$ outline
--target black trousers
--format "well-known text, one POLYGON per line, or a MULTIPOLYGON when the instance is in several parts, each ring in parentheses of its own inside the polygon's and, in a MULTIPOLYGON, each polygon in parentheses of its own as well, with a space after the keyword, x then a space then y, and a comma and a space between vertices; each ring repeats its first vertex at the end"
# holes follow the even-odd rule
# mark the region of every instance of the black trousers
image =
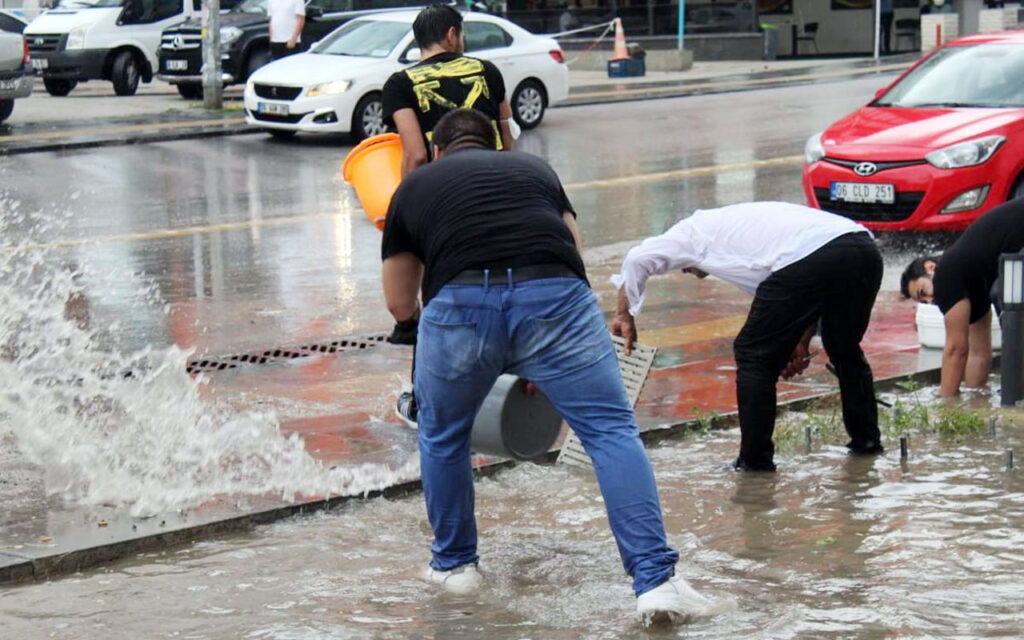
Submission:
POLYGON ((746 322, 733 344, 738 376, 736 382, 741 432, 740 462, 750 469, 772 469, 774 450, 772 438, 776 413, 776 384, 794 349, 807 328, 820 320, 823 344, 838 375, 842 399, 843 420, 851 441, 849 445, 854 451, 870 451, 878 448, 880 439, 872 373, 860 346, 881 281, 883 266, 879 251, 867 233, 853 233, 836 238, 805 258, 770 275, 758 288, 746 322))
POLYGON ((883 53, 890 53, 891 49, 890 43, 893 23, 894 21, 894 12, 883 12, 880 17, 880 51, 883 53))
POLYGON ((298 43, 294 49, 288 49, 286 43, 282 42, 270 42, 270 48, 271 60, 276 60, 302 51, 303 49, 302 43, 298 43))

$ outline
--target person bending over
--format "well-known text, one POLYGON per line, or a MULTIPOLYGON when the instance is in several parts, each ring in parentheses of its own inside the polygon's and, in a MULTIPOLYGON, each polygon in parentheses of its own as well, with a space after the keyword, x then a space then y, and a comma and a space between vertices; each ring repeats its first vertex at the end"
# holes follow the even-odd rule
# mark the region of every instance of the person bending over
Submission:
POLYGON ((668 546, 655 481, 624 387, 609 332, 588 281, 580 254, 575 214, 553 169, 533 155, 492 149, 493 123, 477 111, 457 109, 443 117, 433 131, 435 161, 406 176, 391 202, 382 243, 384 293, 390 312, 397 318, 407 318, 416 308, 419 288, 423 299, 413 387, 419 404, 418 433, 424 495, 434 538, 426 577, 452 591, 469 592, 481 585, 469 440, 475 416, 499 375, 509 373, 532 381, 577 434, 594 463, 609 522, 626 573, 632 577, 638 612, 643 618, 688 616, 703 611, 709 602, 674 574, 679 553, 668 546))
POLYGON ((999 299, 993 295, 993 289, 998 289, 999 261, 1001 253, 1019 253, 1024 247, 1024 199, 1016 199, 999 206, 979 217, 941 256, 920 257, 912 261, 903 272, 900 285, 902 295, 913 300, 937 305, 944 316, 945 342, 942 358, 940 397, 950 397, 958 394, 962 384, 972 388, 986 385, 992 360, 991 330, 992 326, 991 305, 999 299))
POLYGON ((652 237, 630 251, 613 283, 620 289, 618 307, 612 330, 631 344, 637 337, 635 318, 642 306, 648 277, 676 270, 702 277, 710 274, 732 283, 755 297, 745 324, 735 340, 736 386, 741 434, 740 453, 733 466, 738 470, 775 471, 773 437, 776 409, 776 383, 781 374, 787 378, 800 373, 809 365, 808 345, 820 321, 823 344, 839 377, 844 425, 851 439, 847 446, 854 454, 882 453, 871 369, 860 347, 881 281, 883 262, 868 230, 845 218, 800 205, 778 202, 754 202, 695 212, 660 236, 652 237))

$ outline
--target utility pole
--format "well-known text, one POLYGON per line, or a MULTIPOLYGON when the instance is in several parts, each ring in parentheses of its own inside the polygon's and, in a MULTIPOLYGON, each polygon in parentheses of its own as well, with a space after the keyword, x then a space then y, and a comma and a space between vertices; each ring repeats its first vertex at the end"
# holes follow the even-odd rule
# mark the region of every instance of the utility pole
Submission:
POLYGON ((220 0, 203 0, 202 17, 202 36, 203 56, 202 79, 204 102, 204 107, 208 110, 220 110, 222 106, 222 81, 220 39, 220 0))
POLYGON ((880 37, 881 15, 881 0, 876 0, 874 8, 874 18, 873 22, 874 28, 874 36, 873 40, 874 46, 873 56, 876 64, 879 62, 880 54, 880 37))

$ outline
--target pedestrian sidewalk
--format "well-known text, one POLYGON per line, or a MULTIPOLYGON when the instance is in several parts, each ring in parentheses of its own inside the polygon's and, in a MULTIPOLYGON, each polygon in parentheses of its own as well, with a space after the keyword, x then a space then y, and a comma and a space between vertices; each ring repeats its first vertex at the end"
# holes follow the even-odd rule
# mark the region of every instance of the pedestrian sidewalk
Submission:
MULTIPOLYGON (((16 101, 13 115, 0 129, 0 155, 9 154, 259 132, 258 128, 245 125, 241 102, 242 86, 228 87, 225 92, 225 109, 209 113, 198 103, 181 98, 173 86, 159 81, 142 85, 135 97, 114 96, 110 83, 97 81, 82 84, 66 97, 50 97, 39 82, 31 97, 16 101)), ((806 59, 767 61, 696 62, 691 70, 676 72, 652 72, 637 78, 608 78, 605 72, 570 70, 570 94, 565 106, 661 98, 766 88, 847 79, 869 74, 894 73, 909 65, 915 56, 884 58, 879 64, 870 58, 806 59)))

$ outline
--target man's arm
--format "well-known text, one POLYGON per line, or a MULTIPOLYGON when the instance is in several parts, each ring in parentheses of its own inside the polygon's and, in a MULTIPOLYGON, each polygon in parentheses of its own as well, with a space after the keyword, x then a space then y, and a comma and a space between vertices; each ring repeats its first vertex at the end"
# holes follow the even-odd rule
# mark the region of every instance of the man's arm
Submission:
POLYGON ((511 133, 509 122, 512 117, 511 107, 507 98, 499 104, 499 128, 503 146, 503 150, 510 151, 514 148, 515 141, 511 133))
POLYGON ((945 334, 945 345, 942 357, 940 397, 951 397, 959 393, 960 384, 963 380, 970 350, 969 332, 970 302, 965 298, 956 303, 944 316, 945 334))
POLYGON ((627 355, 631 353, 633 345, 638 340, 638 334, 635 319, 629 312, 629 301, 625 292, 625 287, 619 289, 617 303, 616 312, 612 324, 612 331, 613 335, 624 338, 625 342, 625 351, 627 355))
POLYGON ((987 383, 992 360, 992 347, 991 340, 992 318, 991 308, 985 316, 978 321, 970 325, 969 332, 969 353, 966 367, 964 383, 969 387, 984 387, 987 383))
POLYGON ((397 322, 407 322, 418 315, 419 307, 418 295, 421 284, 423 272, 423 264, 413 253, 400 253, 383 260, 382 281, 385 298, 388 309, 397 322))
POLYGON ((305 24, 305 15, 300 14, 296 14, 296 26, 291 37, 287 43, 287 48, 292 49, 296 47, 305 24))
POLYGON ((643 303, 646 281, 652 276, 699 265, 701 254, 693 235, 692 225, 689 220, 683 220, 661 235, 648 238, 640 245, 630 250, 623 262, 620 274, 612 276, 612 282, 616 287, 625 289, 629 304, 628 311, 633 316, 637 316, 643 303))
POLYGON ((402 142, 403 148, 402 177, 404 177, 420 166, 427 163, 428 159, 427 151, 418 119, 414 110, 410 108, 404 108, 395 111, 393 118, 402 142))

